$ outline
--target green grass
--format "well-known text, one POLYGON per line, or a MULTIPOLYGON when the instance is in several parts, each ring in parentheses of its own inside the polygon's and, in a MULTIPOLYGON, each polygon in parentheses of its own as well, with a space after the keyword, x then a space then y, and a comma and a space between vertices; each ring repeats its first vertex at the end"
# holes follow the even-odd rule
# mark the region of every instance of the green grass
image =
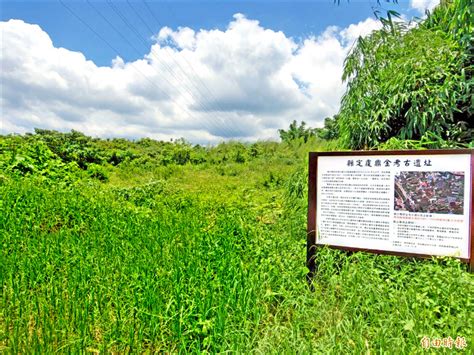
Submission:
POLYGON ((473 352, 474 278, 459 261, 448 259, 422 261, 358 253, 348 255, 337 250, 322 249, 317 252, 318 273, 311 293, 306 283, 305 168, 304 151, 314 149, 307 145, 289 149, 282 146, 279 155, 236 163, 156 166, 152 169, 127 166, 107 167, 108 182, 104 183, 81 175, 66 184, 35 175, 23 177, 9 175, 0 179, 0 240, 2 247, 0 266, 2 290, 0 305, 0 350, 7 353, 152 352, 323 353, 424 353, 420 342, 423 337, 465 337, 468 347, 466 353, 473 352))

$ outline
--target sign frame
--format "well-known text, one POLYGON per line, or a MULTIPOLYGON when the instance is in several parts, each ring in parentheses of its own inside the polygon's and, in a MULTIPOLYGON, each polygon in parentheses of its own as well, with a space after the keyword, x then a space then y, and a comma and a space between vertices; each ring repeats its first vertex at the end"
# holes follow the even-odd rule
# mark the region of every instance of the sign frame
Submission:
POLYGON ((470 173, 471 177, 470 186, 470 201, 466 201, 466 205, 470 206, 469 214, 468 240, 469 244, 468 246, 469 254, 468 258, 457 258, 463 262, 469 264, 470 271, 474 272, 474 169, 474 149, 427 149, 425 150, 413 150, 365 151, 346 151, 324 152, 309 152, 308 171, 308 199, 307 222, 307 249, 306 264, 309 270, 307 278, 309 282, 312 278, 316 269, 315 259, 315 255, 317 247, 324 246, 349 252, 359 252, 359 251, 372 253, 424 259, 433 257, 435 255, 401 252, 395 251, 339 246, 327 244, 317 244, 316 239, 318 185, 317 187, 318 165, 318 157, 339 156, 337 157, 346 156, 349 158, 356 156, 375 156, 396 155, 400 156, 409 155, 436 155, 457 154, 470 155, 470 173))

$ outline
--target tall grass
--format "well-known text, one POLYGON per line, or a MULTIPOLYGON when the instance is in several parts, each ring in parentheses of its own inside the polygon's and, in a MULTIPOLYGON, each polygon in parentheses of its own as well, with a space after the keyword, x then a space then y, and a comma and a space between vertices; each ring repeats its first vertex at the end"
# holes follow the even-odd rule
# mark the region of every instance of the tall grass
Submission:
POLYGON ((249 270, 252 252, 246 252, 255 235, 245 229, 248 216, 231 208, 213 206, 213 212, 190 197, 171 199, 159 195, 151 196, 160 201, 145 211, 110 193, 85 189, 68 191, 48 190, 36 187, 33 181, 20 185, 7 185, 2 188, 3 202, 13 208, 1 217, 3 253, 2 271, 4 322, 8 348, 14 352, 31 349, 44 353, 60 349, 74 352, 88 348, 113 351, 175 350, 243 348, 257 328, 261 309, 256 305, 257 275, 249 270))
MULTIPOLYGON (((0 280, 2 287, 0 303, 0 351, 9 353, 158 352, 355 353, 422 353, 421 340, 426 336, 433 338, 465 337, 468 352, 473 350, 474 278, 459 261, 439 259, 419 261, 360 253, 351 255, 324 248, 317 251, 318 272, 311 292, 306 282, 306 205, 307 151, 336 149, 336 143, 323 143, 316 139, 278 144, 269 142, 250 146, 230 143, 201 152, 187 163, 171 162, 164 152, 156 162, 153 158, 160 149, 174 147, 153 142, 93 142, 99 146, 109 144, 94 159, 102 164, 85 162, 87 169, 79 169, 74 161, 67 164, 35 139, 26 137, 14 152, 10 149, 0 150, 0 246, 0 280), (110 153, 117 148, 111 144, 125 144, 130 153, 110 153)), ((58 134, 57 140, 68 147, 70 142, 58 134)), ((179 145, 179 153, 188 147, 179 145)))
MULTIPOLYGON (((72 187, 46 186, 33 178, 4 180, 0 188, 2 211, 0 215, 0 235, 2 246, 0 273, 2 286, 0 336, 3 351, 12 352, 173 352, 299 352, 334 353, 389 352, 412 353, 423 352, 419 342, 423 336, 440 337, 465 336, 471 350, 473 331, 473 277, 455 260, 427 261, 408 261, 394 257, 357 254, 349 256, 338 251, 321 249, 317 256, 319 272, 315 280, 315 292, 309 291, 305 281, 305 234, 301 208, 294 208, 306 198, 293 186, 293 205, 284 202, 282 185, 263 188, 258 179, 253 182, 276 200, 263 209, 251 208, 248 200, 215 198, 212 204, 210 194, 200 195, 161 181, 132 187, 108 187, 100 183, 80 183, 72 187), (272 212, 280 205, 284 210, 280 215, 272 212)), ((240 197, 245 191, 236 189, 229 193, 240 197)))

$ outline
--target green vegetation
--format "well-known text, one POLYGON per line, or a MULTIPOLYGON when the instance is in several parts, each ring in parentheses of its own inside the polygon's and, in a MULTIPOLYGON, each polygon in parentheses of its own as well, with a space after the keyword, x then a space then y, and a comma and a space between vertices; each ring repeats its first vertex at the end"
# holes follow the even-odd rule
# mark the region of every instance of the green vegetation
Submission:
POLYGON ((344 78, 349 86, 343 99, 338 122, 342 144, 353 149, 370 148, 375 147, 391 138, 398 139, 448 141, 450 146, 473 146, 474 137, 473 102, 474 28, 472 1, 468 0, 445 1, 425 20, 414 26, 395 19, 395 13, 389 11, 387 20, 382 18, 383 28, 364 38, 360 38, 345 62, 344 78))
POLYGON ((77 132, 65 133, 38 130, 36 135, 0 137, 0 197, 1 280, 0 347, 4 352, 102 352, 203 351, 337 353, 388 352, 413 353, 422 352, 420 342, 423 337, 464 337, 472 351, 474 281, 464 265, 455 260, 418 261, 359 253, 350 256, 335 250, 321 249, 317 256, 319 269, 312 293, 305 282, 306 151, 335 149, 337 144, 310 137, 305 144, 303 138, 284 143, 260 142, 249 144, 231 142, 212 147, 193 146, 181 140, 173 143, 159 142, 147 139, 137 141, 92 139, 77 132))
POLYGON ((0 303, 0 351, 10 353, 157 352, 358 353, 423 353, 422 338, 464 338, 467 343, 466 353, 474 352, 474 278, 459 261, 451 259, 414 260, 361 253, 350 254, 323 248, 316 253, 318 268, 312 292, 306 282, 306 216, 307 152, 350 148, 411 149, 473 146, 472 95, 472 26, 469 0, 443 2, 443 6, 414 28, 394 21, 391 12, 382 30, 360 40, 346 61, 345 76, 349 86, 338 115, 326 119, 324 128, 312 129, 294 121, 287 130, 279 130, 283 142, 223 143, 213 147, 193 145, 181 139, 174 142, 160 142, 152 140, 94 139, 75 131, 64 133, 37 129, 35 134, 0 136, 0 280, 2 288, 0 303))
POLYGON ((289 142, 297 140, 302 140, 305 144, 311 137, 317 137, 323 140, 333 140, 339 138, 339 130, 338 126, 337 115, 332 118, 327 116, 324 121, 324 126, 321 128, 314 128, 306 127, 306 122, 302 121, 299 125, 295 119, 290 125, 288 130, 280 129, 278 131, 281 141, 285 142, 289 142))

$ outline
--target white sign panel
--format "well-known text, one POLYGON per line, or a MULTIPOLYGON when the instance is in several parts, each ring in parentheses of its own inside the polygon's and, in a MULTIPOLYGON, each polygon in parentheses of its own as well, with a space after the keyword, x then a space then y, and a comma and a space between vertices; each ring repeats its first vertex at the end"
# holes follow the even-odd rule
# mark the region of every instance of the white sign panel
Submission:
POLYGON ((317 156, 317 167, 316 244, 407 253, 457 257, 465 259, 469 258, 471 182, 471 154, 383 155, 317 156))

